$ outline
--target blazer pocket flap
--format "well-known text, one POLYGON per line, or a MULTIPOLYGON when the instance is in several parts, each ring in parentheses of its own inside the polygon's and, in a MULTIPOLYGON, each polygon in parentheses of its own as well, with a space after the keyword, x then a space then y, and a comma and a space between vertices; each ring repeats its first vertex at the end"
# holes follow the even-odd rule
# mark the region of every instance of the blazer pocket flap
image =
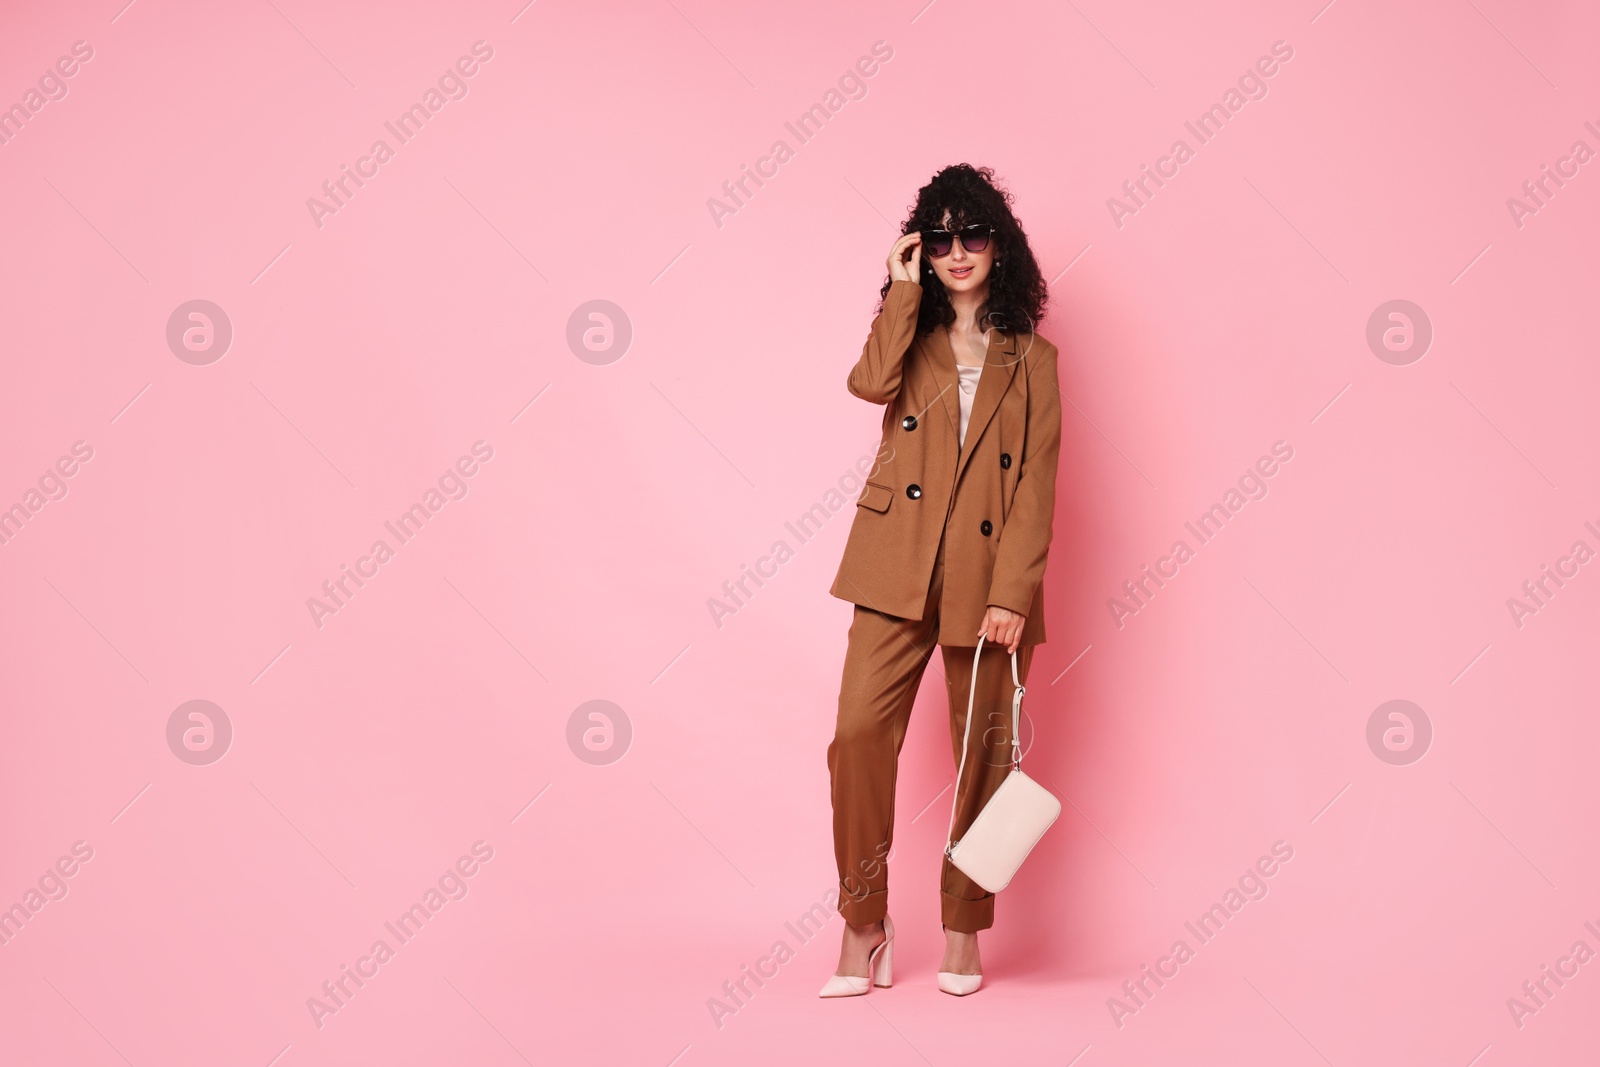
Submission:
POLYGON ((893 498, 893 490, 889 487, 881 484, 867 481, 857 502, 858 506, 867 508, 880 513, 887 510, 893 498))

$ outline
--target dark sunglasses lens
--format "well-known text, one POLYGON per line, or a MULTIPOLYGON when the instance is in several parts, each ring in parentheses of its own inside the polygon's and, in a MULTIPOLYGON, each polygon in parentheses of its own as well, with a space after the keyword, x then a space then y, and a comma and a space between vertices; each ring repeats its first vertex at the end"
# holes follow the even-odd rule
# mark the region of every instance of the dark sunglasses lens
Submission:
POLYGON ((960 234, 963 246, 968 252, 980 252, 986 249, 990 240, 991 228, 986 225, 975 225, 964 228, 960 234))
POLYGON ((937 258, 949 254, 952 248, 954 235, 950 231, 938 230, 924 230, 922 234, 923 245, 930 256, 937 258))

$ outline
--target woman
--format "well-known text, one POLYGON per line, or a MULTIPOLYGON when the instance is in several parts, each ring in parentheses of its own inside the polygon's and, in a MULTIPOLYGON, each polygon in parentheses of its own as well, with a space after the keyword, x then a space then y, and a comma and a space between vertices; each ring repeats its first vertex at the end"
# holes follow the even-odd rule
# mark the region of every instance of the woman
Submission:
MULTIPOLYGON (((1042 580, 1051 538, 1060 432, 1056 347, 1033 330, 1049 294, 1006 193, 992 185, 993 170, 961 164, 945 168, 920 190, 910 218, 891 250, 879 312, 847 383, 851 394, 884 406, 882 461, 867 478, 831 594, 855 603, 843 673, 835 737, 828 748, 840 912, 846 921, 838 969, 821 991, 823 997, 858 995, 890 984, 894 930, 887 914, 887 855, 892 844, 897 760, 918 686, 935 642, 942 647, 953 751, 959 757, 978 637, 986 638, 978 667, 972 757, 957 793, 954 837, 958 840, 1009 771, 1010 652, 1025 684, 1034 646, 1044 640, 1042 580)), ((943 864, 940 907, 947 943, 937 982, 943 991, 964 996, 982 984, 976 933, 993 925, 994 898, 946 860, 943 864)))

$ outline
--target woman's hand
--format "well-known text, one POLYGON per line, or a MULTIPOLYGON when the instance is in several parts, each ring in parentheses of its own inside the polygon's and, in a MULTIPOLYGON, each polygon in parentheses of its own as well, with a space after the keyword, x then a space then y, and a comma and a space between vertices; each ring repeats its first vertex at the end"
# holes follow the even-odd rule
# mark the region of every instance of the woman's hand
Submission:
POLYGON ((1018 645, 1026 617, 1003 607, 989 605, 977 635, 985 637, 987 641, 999 645, 1007 645, 1007 652, 1014 652, 1018 645))
POLYGON ((913 231, 900 237, 892 247, 887 263, 891 280, 908 281, 920 284, 920 253, 921 237, 920 232, 913 231))

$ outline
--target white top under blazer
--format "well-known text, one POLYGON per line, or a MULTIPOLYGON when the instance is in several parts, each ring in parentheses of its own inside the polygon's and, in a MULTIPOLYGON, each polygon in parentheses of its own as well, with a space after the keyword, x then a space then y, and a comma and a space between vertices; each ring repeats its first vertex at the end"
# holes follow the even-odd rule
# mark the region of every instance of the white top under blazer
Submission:
POLYGON ((980 375, 983 369, 982 365, 968 367, 957 364, 959 380, 958 394, 960 414, 958 445, 964 448, 964 440, 970 418, 973 400, 980 375))

